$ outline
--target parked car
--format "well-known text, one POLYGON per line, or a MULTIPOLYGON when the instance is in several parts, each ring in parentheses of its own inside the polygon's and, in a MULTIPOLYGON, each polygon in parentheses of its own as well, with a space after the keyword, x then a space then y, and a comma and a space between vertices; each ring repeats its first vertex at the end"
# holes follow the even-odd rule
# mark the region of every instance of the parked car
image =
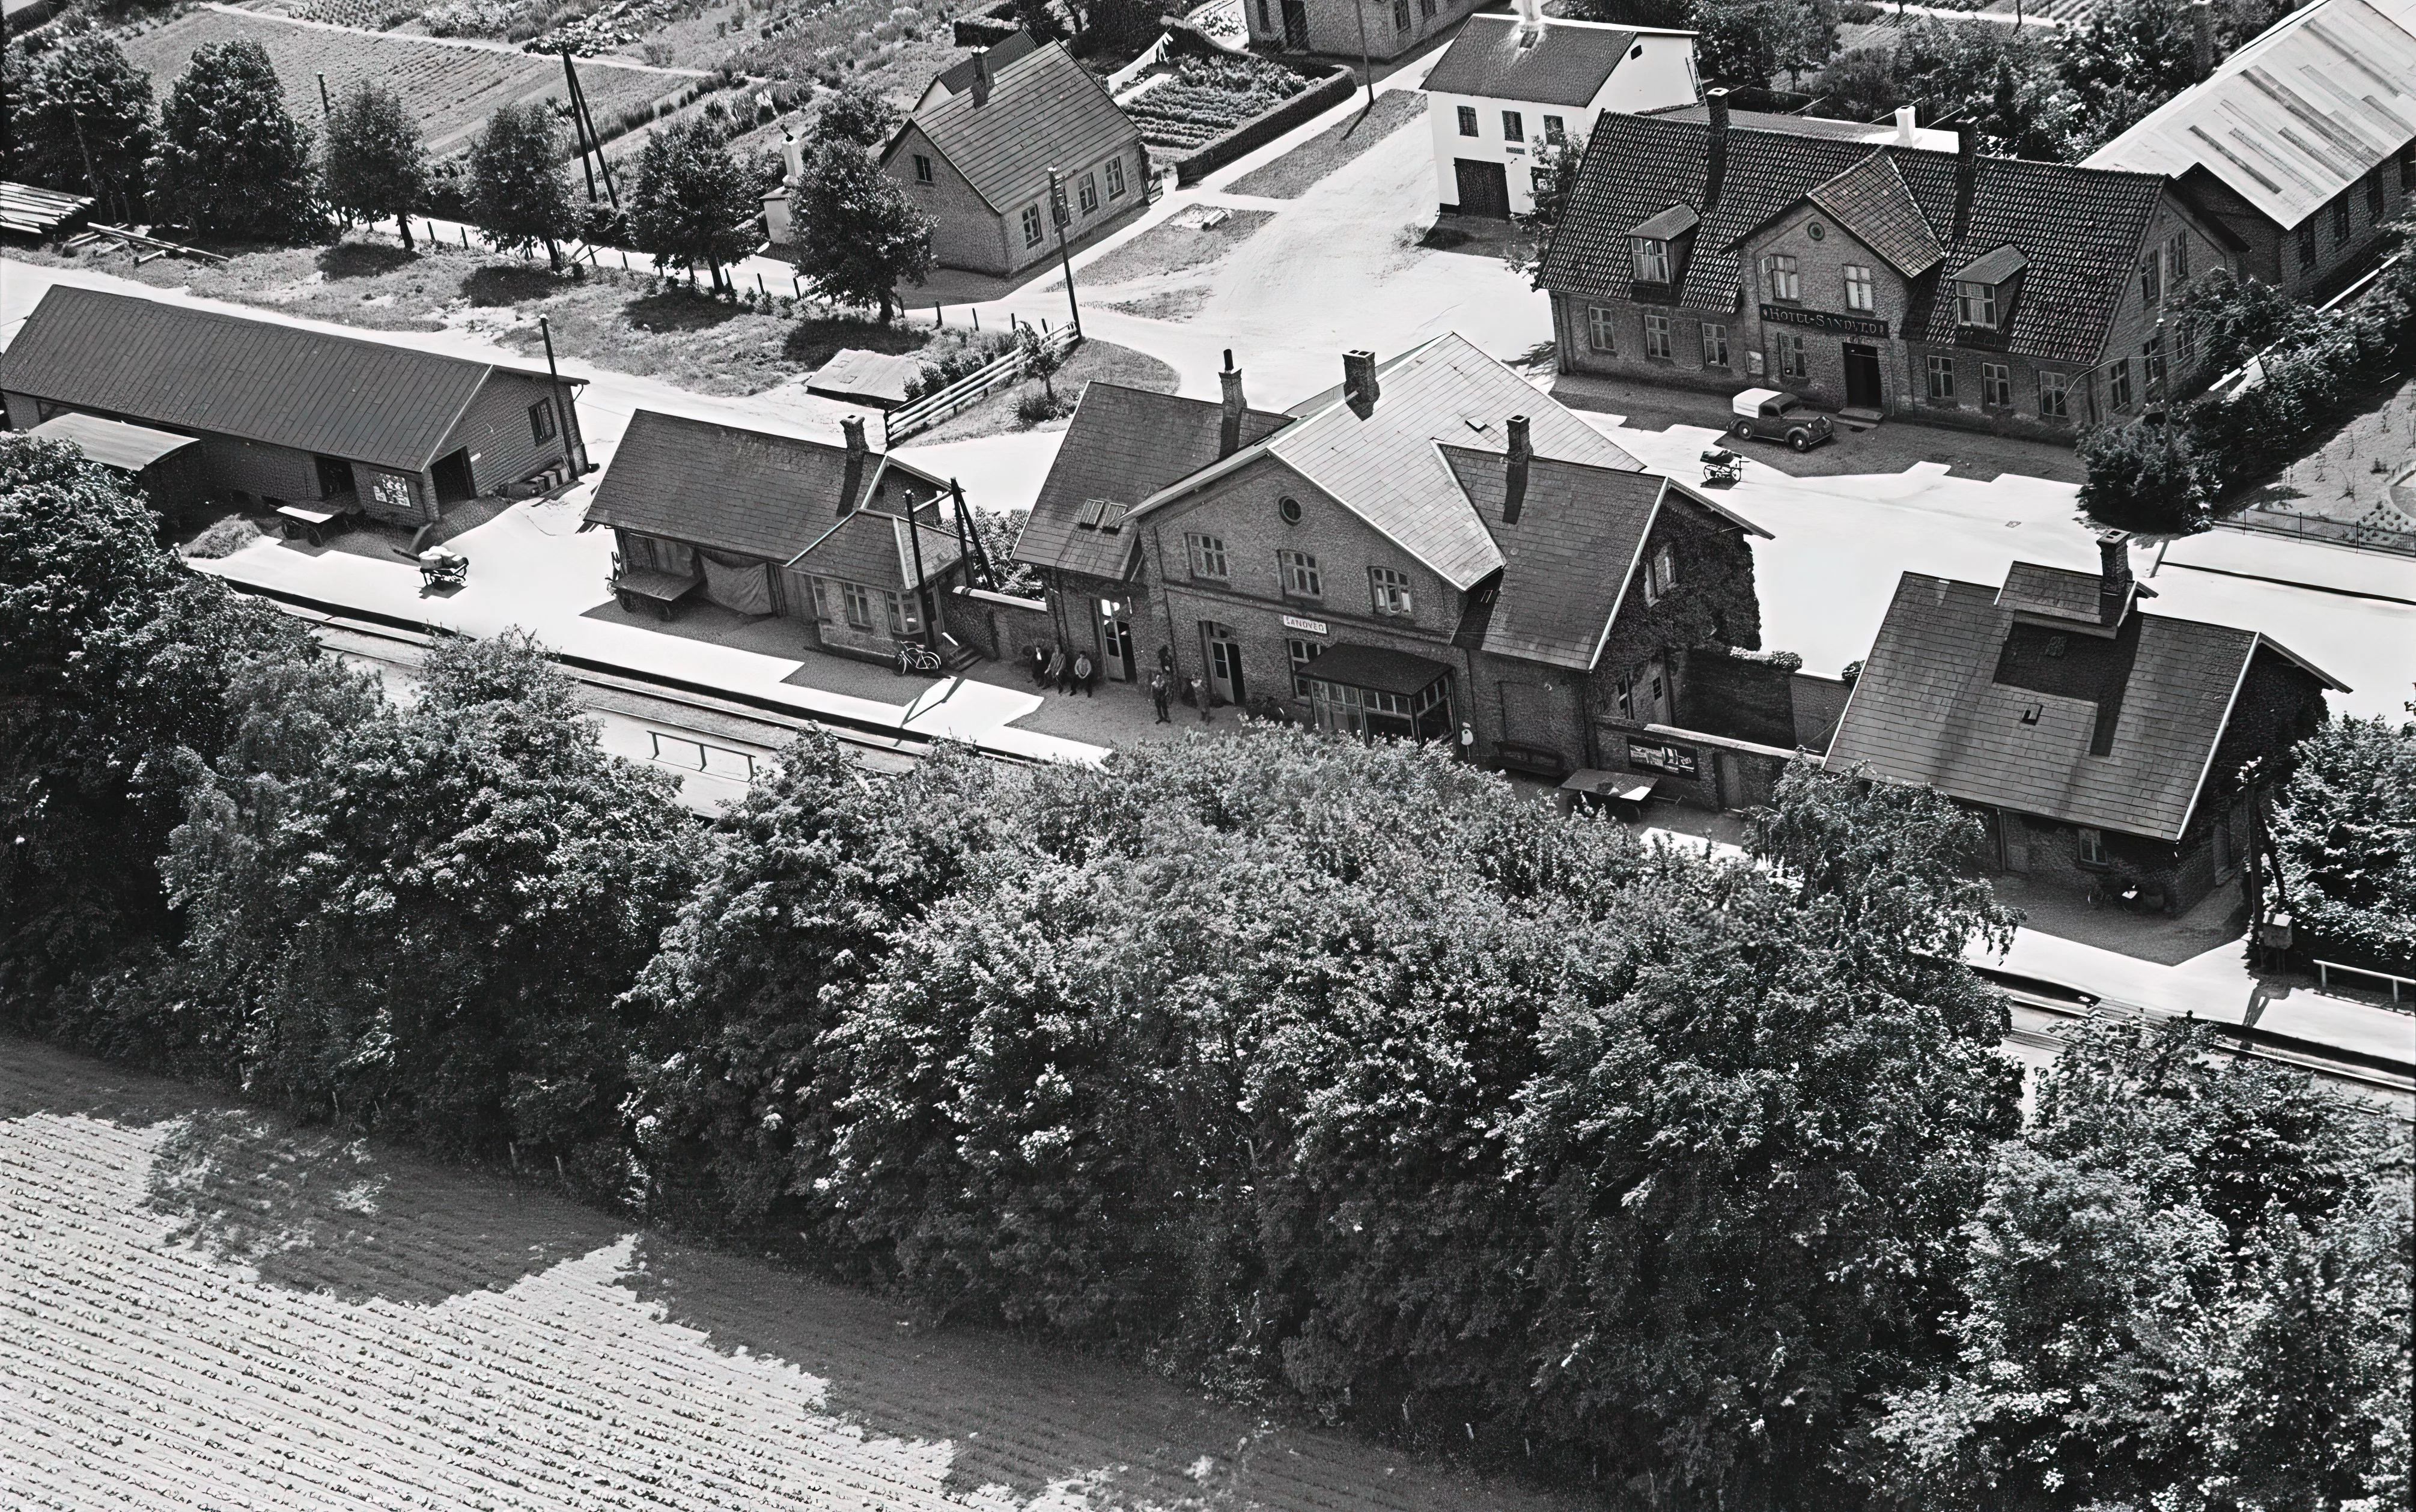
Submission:
POLYGON ((1738 438, 1783 440, 1797 452, 1805 451, 1833 438, 1834 429, 1829 416, 1813 410, 1794 396, 1768 388, 1749 388, 1732 396, 1729 433, 1738 438))

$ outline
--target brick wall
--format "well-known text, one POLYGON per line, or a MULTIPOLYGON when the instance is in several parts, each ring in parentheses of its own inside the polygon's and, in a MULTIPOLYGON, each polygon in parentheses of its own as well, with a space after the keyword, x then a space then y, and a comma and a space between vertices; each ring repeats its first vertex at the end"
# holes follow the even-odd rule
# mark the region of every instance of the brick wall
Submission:
MULTIPOLYGON (((951 635, 992 659, 1017 667, 1028 665, 1032 646, 1049 647, 1056 643, 1056 630, 1049 604, 959 585, 944 594, 944 627, 951 635)), ((1100 651, 1091 646, 1095 660, 1100 651)))
MULTIPOLYGON (((1435 0, 1432 16, 1427 15, 1425 0, 1407 0, 1407 28, 1397 26, 1395 0, 1305 0, 1309 53, 1356 60, 1362 51, 1361 7, 1364 3, 1365 42, 1367 54, 1376 59, 1391 59, 1444 31, 1479 8, 1477 0, 1435 0)), ((1282 0, 1243 0, 1253 49, 1287 50, 1282 0)))
POLYGON ((1019 265, 1010 252, 1008 222, 1013 219, 1013 206, 1004 219, 991 210, 957 170, 941 155, 919 128, 909 126, 884 163, 884 171, 933 221, 933 260, 940 266, 1003 275, 1019 265), (935 181, 929 185, 918 181, 914 159, 918 155, 930 159, 935 181))

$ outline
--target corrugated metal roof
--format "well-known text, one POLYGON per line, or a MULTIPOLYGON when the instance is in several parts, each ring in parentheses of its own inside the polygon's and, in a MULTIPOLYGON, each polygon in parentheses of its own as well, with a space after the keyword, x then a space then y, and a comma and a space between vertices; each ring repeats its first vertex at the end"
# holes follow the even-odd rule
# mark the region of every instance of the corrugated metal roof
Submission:
MULTIPOLYGON (((1072 172, 1114 154, 1139 152, 1140 132, 1097 81, 1058 43, 1049 43, 995 71, 986 99, 978 104, 971 89, 922 104, 910 119, 994 211, 1004 214, 1045 193, 1050 166, 1072 172)), ((903 131, 882 156, 884 169, 902 148, 903 131)))
POLYGON ((1380 399, 1364 417, 1334 389, 1313 409, 1295 407, 1301 421, 1150 497, 1136 513, 1160 508, 1197 486, 1266 454, 1279 459, 1453 584, 1463 591, 1502 566, 1503 557, 1438 448, 1439 442, 1499 450, 1506 445, 1504 423, 1514 414, 1531 416, 1531 446, 1538 457, 1638 472, 1642 465, 1569 411, 1456 333, 1445 333, 1378 368, 1380 399))
POLYGON ((1634 29, 1576 21, 1548 20, 1530 46, 1519 45, 1519 17, 1479 13, 1469 18, 1420 85, 1427 92, 1571 107, 1589 104, 1624 59, 1638 35, 1634 29))
POLYGON ((415 473, 428 468, 490 375, 501 370, 543 378, 545 373, 452 357, 374 340, 91 289, 53 285, 0 357, 0 387, 63 404, 415 473))
POLYGON ((2208 79, 2180 94, 2085 159, 2085 165, 2179 175, 2201 166, 2279 226, 2294 228, 2416 136, 2416 0, 2317 0, 2286 17, 2220 64, 2208 79))
POLYGON ((161 458, 197 443, 197 438, 68 411, 41 423, 27 433, 35 437, 73 442, 94 462, 129 473, 138 473, 161 458))

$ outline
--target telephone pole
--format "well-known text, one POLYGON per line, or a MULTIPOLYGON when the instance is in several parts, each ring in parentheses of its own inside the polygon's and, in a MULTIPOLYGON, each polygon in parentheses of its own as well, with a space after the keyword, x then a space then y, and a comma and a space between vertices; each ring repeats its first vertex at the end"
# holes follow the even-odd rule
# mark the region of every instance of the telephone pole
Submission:
POLYGON ((1052 166, 1049 171, 1050 211, 1060 247, 1061 264, 1065 280, 1073 329, 1077 341, 1082 339, 1080 310, 1076 300, 1067 234, 1071 214, 1066 204, 1060 170, 1052 166))

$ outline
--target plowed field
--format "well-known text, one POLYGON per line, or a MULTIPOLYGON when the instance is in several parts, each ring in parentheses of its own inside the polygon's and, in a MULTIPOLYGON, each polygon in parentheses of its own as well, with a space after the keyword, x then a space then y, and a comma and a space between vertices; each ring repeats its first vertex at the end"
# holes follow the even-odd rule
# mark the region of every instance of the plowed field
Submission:
MULTIPOLYGON (((174 20, 124 39, 124 49, 134 66, 150 71, 155 95, 163 98, 198 46, 242 37, 259 41, 267 52, 283 87, 287 111, 316 128, 320 117, 317 76, 324 72, 330 91, 340 94, 362 77, 375 78, 396 89, 418 120, 431 153, 442 156, 463 146, 497 107, 509 102, 566 94, 560 60, 504 49, 311 24, 257 13, 196 8, 174 20)), ((624 110, 683 91, 702 74, 650 70, 590 59, 580 62, 581 82, 598 127, 607 129, 624 110)))
POLYGON ((922 1329, 889 1304, 746 1260, 672 1244, 551 1196, 304 1131, 170 1082, 130 1077, 44 1047, 0 1038, 0 1483, 9 1508, 798 1508, 892 1512, 936 1508, 1256 1507, 1347 1512, 1540 1511, 1554 1504, 1352 1442, 1281 1427, 1188 1396, 1147 1374, 989 1335, 922 1329))

